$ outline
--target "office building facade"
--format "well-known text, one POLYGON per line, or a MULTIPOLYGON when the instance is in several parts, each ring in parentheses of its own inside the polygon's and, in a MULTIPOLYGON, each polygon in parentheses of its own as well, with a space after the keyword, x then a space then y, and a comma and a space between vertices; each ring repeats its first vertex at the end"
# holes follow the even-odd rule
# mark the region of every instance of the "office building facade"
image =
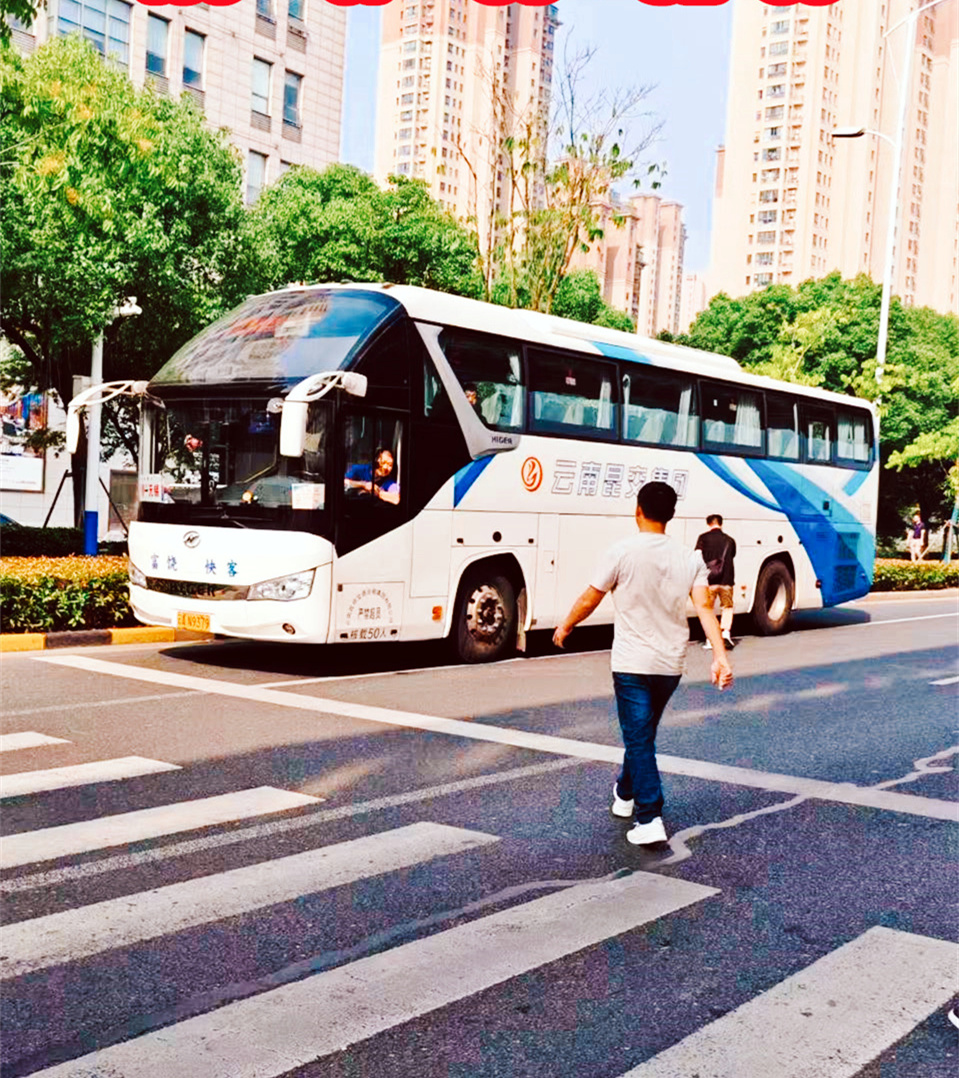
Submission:
POLYGON ((396 0, 382 8, 381 52, 379 61, 374 176, 383 185, 393 174, 425 180, 434 198, 461 219, 475 220, 482 240, 495 211, 505 212, 510 195, 502 160, 497 160, 497 132, 506 124, 515 130, 526 121, 541 124, 549 109, 557 10, 553 5, 535 8, 515 3, 493 8, 466 0, 396 0))
POLYGON ((321 169, 339 158, 346 32, 346 10, 319 0, 263 0, 230 6, 207 5, 147 7, 124 0, 51 0, 30 29, 14 24, 14 42, 27 53, 53 36, 77 32, 127 72, 136 85, 152 84, 159 92, 177 96, 186 92, 201 107, 211 128, 228 128, 244 162, 245 199, 250 202, 289 165, 308 165, 321 169))
MULTIPOLYGON (((905 21, 921 0, 878 0, 868 3, 836 3, 823 7, 765 5, 754 0, 735 0, 725 145, 718 150, 709 291, 740 295, 773 283, 794 284, 838 270, 847 278, 864 271, 879 283, 884 275, 895 149, 899 138, 900 83, 909 24, 905 21), (863 137, 835 139, 834 130, 866 128, 863 137)), ((959 218, 959 0, 946 0, 918 16, 906 102, 893 289, 907 305, 928 305, 942 311, 957 310, 957 249, 959 218)))

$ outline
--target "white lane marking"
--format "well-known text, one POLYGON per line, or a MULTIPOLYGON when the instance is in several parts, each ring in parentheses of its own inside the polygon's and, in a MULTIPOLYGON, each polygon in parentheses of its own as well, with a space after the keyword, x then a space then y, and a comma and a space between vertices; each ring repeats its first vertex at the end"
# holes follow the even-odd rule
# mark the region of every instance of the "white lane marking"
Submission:
POLYGON ((873 620, 848 627, 867 627, 875 625, 887 625, 918 621, 934 620, 959 617, 959 611, 949 613, 902 618, 892 619, 881 619, 873 620))
POLYGON ((0 776, 0 799, 5 799, 65 788, 91 784, 118 781, 135 777, 181 769, 179 765, 133 756, 129 756, 63 767, 14 773, 0 776))
POLYGON ((5 836, 0 844, 0 869, 79 854, 215 825, 319 803, 322 799, 265 786, 238 792, 98 818, 92 820, 5 836))
POLYGON ((934 686, 946 686, 959 683, 959 676, 955 677, 951 677, 932 681, 930 684, 934 686))
POLYGON ((34 1078, 69 1078, 101 1073, 134 1078, 273 1078, 473 994, 718 894, 718 890, 678 879, 638 872, 621 879, 575 886, 550 895, 225 1006, 211 1012, 37 1073, 34 1078))
POLYGON ((496 836, 429 822, 418 823, 294 855, 4 926, 0 977, 9 978, 145 940, 179 932, 187 928, 249 912, 499 841, 496 836))
POLYGON ((185 692, 169 692, 160 694, 126 697, 111 699, 91 701, 71 701, 60 704, 43 706, 15 711, 4 712, 4 717, 8 719, 24 717, 38 714, 53 713, 71 714, 78 711, 89 710, 98 710, 115 706, 172 699, 196 695, 194 691, 185 692))
POLYGON ((954 994, 959 948, 954 943, 875 926, 867 932, 627 1073, 621 1078, 673 1078, 694 1074, 704 1078, 761 1075, 765 1078, 850 1078, 949 1000, 954 994))
MULTIPOLYGON (((589 760, 621 764, 623 750, 617 747, 479 723, 387 709, 350 702, 306 696, 188 675, 144 669, 80 656, 50 656, 42 660, 90 672, 193 688, 204 692, 305 711, 343 716, 411 729, 415 729, 589 760)), ((770 791, 811 796, 825 800, 952 821, 959 817, 959 804, 952 802, 861 787, 848 783, 838 783, 765 772, 665 755, 656 755, 661 771, 770 791)))
POLYGON ((0 735, 0 752, 14 751, 53 744, 70 744, 68 740, 30 731, 24 731, 15 733, 0 735))
POLYGON ((340 819, 361 819, 367 815, 403 805, 435 800, 471 790, 532 778, 583 765, 584 761, 576 759, 562 759, 471 778, 323 810, 308 815, 255 824, 208 836, 166 844, 161 847, 105 857, 91 862, 64 866, 0 881, 0 893, 12 893, 56 886, 70 880, 86 878, 104 873, 129 869, 144 864, 192 854, 219 847, 292 832, 340 819))

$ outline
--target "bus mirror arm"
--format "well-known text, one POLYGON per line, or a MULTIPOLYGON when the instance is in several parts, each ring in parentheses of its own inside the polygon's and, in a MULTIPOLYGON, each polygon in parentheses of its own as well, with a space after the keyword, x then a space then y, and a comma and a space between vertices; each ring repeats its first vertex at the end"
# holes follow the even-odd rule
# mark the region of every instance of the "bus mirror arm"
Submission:
POLYGON ((299 458, 304 453, 309 404, 322 398, 338 386, 351 395, 361 397, 366 395, 368 380, 366 376, 352 371, 329 371, 312 375, 293 386, 282 403, 280 425, 280 456, 299 458))
POLYGON ((103 383, 88 388, 73 398, 68 405, 66 427, 66 448, 71 455, 76 453, 79 442, 80 426, 80 412, 85 408, 98 407, 119 396, 148 397, 162 407, 162 403, 148 393, 148 381, 123 380, 103 383))
POLYGON ((465 392, 439 344, 439 335, 442 331, 442 326, 416 322, 416 327, 422 339, 448 397, 472 458, 476 459, 498 453, 514 450, 520 445, 520 434, 491 430, 485 426, 466 397, 465 392))

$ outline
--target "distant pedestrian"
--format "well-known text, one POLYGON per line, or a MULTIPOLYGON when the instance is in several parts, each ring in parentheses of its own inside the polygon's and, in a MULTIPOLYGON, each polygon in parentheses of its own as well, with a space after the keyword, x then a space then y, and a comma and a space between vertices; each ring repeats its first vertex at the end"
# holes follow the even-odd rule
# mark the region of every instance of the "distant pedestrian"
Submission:
POLYGON ((919 509, 913 515, 912 521, 907 530, 907 544, 912 562, 921 561, 925 554, 929 544, 928 525, 923 520, 919 509))
MULTIPOLYGON (((719 514, 711 514, 706 519, 709 529, 698 537, 695 548, 701 551, 708 573, 709 601, 713 609, 717 598, 720 602, 722 635, 727 649, 735 647, 731 634, 734 612, 734 560, 737 550, 735 540, 722 531, 723 517, 719 514)), ((712 645, 707 638, 703 648, 711 649, 712 645)))
POLYGON ((555 645, 562 648, 572 629, 592 613, 609 591, 615 611, 611 662, 618 713, 625 747, 624 764, 613 790, 612 814, 636 820, 626 839, 633 845, 649 845, 666 841, 667 835, 662 819, 663 793, 655 756, 655 736, 661 716, 683 673, 688 639, 687 600, 691 594, 698 617, 714 648, 711 679, 721 690, 732 684, 733 676, 718 625, 709 600, 706 569, 701 556, 665 534, 666 523, 674 516, 677 495, 673 487, 661 482, 649 482, 639 490, 636 521, 640 533, 609 548, 594 571, 592 580, 553 635, 555 645))

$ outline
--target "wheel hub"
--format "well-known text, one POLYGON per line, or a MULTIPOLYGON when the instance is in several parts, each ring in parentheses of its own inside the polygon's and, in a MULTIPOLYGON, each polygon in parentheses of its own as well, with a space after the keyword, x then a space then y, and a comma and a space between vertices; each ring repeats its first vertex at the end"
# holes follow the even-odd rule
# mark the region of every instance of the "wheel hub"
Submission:
POLYGON ((499 594, 495 589, 484 584, 472 593, 467 609, 467 629, 473 637, 488 643, 495 640, 501 632, 506 619, 506 612, 499 594))

